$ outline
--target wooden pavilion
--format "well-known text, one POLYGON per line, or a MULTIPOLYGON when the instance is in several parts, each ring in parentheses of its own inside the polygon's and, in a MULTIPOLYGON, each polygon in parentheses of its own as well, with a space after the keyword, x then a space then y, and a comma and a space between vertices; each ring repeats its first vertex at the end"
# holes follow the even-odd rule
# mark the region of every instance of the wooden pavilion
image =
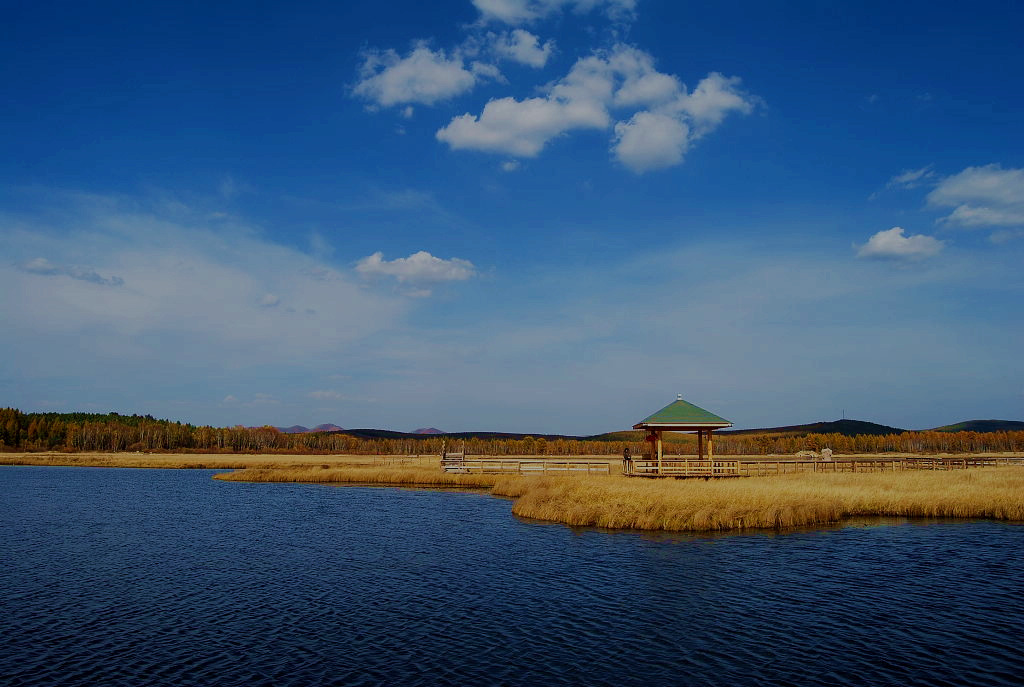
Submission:
POLYGON ((731 422, 684 400, 679 394, 676 400, 633 426, 633 429, 645 430, 649 449, 640 458, 625 461, 624 474, 631 476, 660 477, 728 477, 739 476, 739 461, 715 460, 713 452, 713 431, 733 426, 731 422), (697 432, 697 458, 665 457, 662 435, 665 431, 682 432, 697 432))

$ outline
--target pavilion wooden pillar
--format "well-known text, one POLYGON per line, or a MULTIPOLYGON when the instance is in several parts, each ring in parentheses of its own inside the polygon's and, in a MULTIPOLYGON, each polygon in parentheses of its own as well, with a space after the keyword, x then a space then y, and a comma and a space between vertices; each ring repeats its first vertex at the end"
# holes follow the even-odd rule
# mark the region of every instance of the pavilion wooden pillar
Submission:
POLYGON ((661 431, 657 431, 656 434, 657 438, 656 441, 656 445, 658 468, 658 474, 660 475, 662 471, 663 450, 662 433, 661 431))
POLYGON ((703 449, 704 435, 704 431, 699 429, 697 431, 697 457, 698 461, 703 460, 704 448, 703 449))
POLYGON ((714 461, 713 452, 713 430, 708 428, 707 433, 707 452, 709 463, 709 468, 712 475, 714 472, 713 459, 714 461))

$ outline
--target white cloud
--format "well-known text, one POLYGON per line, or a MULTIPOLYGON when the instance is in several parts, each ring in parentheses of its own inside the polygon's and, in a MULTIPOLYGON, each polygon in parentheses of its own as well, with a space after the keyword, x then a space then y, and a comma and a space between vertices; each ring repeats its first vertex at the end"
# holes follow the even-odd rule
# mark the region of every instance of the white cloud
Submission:
POLYGON ((512 172, 517 170, 521 168, 521 163, 517 160, 505 160, 501 165, 502 170, 508 172, 512 172))
MULTIPOLYGON (((490 67, 476 62, 467 69, 461 56, 457 53, 448 58, 444 50, 433 51, 426 44, 420 43, 405 57, 401 57, 393 50, 366 52, 361 70, 361 79, 354 89, 354 93, 383 107, 411 103, 430 105, 471 90, 481 77, 494 77, 495 71, 490 67)), ((407 107, 402 113, 412 115, 407 107)))
POLYGON ((554 42, 550 40, 541 45, 538 36, 522 29, 516 29, 507 33, 490 35, 491 48, 499 56, 536 68, 543 68, 553 52, 554 42))
POLYGON ((397 258, 393 260, 384 260, 382 252, 377 252, 360 260, 356 266, 356 270, 365 277, 382 276, 394 277, 400 283, 407 283, 417 286, 405 294, 416 297, 430 296, 431 291, 426 288, 421 288, 421 285, 452 281, 468 280, 476 274, 475 267, 470 261, 454 257, 446 260, 436 257, 425 251, 419 251, 406 258, 397 258))
POLYGON ((681 163, 688 141, 688 127, 677 119, 667 115, 643 111, 636 114, 627 122, 621 122, 615 125, 615 144, 613 148, 617 158, 632 171, 639 173, 675 165, 681 163))
POLYGON ((939 207, 954 207, 953 211, 941 221, 947 224, 964 227, 1009 227, 1024 226, 1024 169, 1003 169, 998 163, 967 168, 955 175, 942 179, 927 197, 928 204, 939 207))
POLYGON ((278 306, 280 303, 280 298, 272 293, 267 293, 262 296, 259 303, 261 307, 265 307, 269 308, 278 306))
POLYGON ((520 100, 508 97, 488 101, 479 117, 468 113, 454 118, 435 136, 454 149, 468 149, 526 157, 537 156, 550 140, 574 130, 607 129, 612 123, 612 109, 634 110, 615 126, 612 150, 626 166, 638 172, 679 164, 690 143, 718 126, 730 112, 750 113, 756 100, 740 90, 738 78, 711 72, 690 94, 676 76, 657 71, 650 54, 633 47, 619 44, 610 51, 603 51, 577 61, 564 78, 548 85, 546 95, 520 100), (654 150, 659 141, 668 146, 666 150, 654 150))
POLYGON ((896 188, 911 189, 920 186, 934 178, 935 174, 930 164, 919 169, 909 170, 905 170, 899 174, 892 177, 887 183, 886 188, 896 188))
POLYGON ((528 157, 535 157, 549 140, 572 129, 589 128, 603 129, 608 126, 608 114, 600 103, 588 102, 568 102, 550 98, 531 98, 521 101, 507 97, 487 102, 479 117, 468 114, 453 118, 449 124, 437 132, 436 137, 454 149, 469 149, 528 157))
POLYGON ((894 227, 888 230, 880 231, 870 237, 867 243, 859 247, 857 257, 864 258, 898 259, 903 260, 918 260, 936 255, 943 249, 945 242, 926 235, 920 235, 904 236, 904 229, 900 227, 894 227))
POLYGON ((597 8, 603 8, 610 18, 625 19, 631 16, 636 4, 636 0, 473 0, 473 4, 480 11, 482 19, 486 21, 498 21, 513 25, 528 23, 567 9, 582 14, 597 8))
POLYGON ((696 135, 701 136, 716 128, 730 112, 750 113, 753 109, 753 99, 739 89, 741 81, 738 77, 726 77, 719 73, 713 72, 698 83, 697 88, 690 94, 681 96, 677 104, 680 109, 691 117, 695 123, 696 135))

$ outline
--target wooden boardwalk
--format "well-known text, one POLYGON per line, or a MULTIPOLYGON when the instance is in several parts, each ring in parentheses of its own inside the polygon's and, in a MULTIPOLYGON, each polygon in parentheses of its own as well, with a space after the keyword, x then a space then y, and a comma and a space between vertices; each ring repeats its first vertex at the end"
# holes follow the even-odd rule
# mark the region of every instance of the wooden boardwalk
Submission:
POLYGON ((557 473, 610 474, 610 464, 606 461, 579 461, 567 459, 527 458, 467 458, 463 456, 454 457, 450 454, 441 461, 442 468, 447 472, 470 474, 538 474, 557 473))
POLYGON ((774 460, 768 459, 739 461, 741 474, 748 476, 760 476, 806 472, 895 472, 909 470, 955 470, 982 467, 1013 465, 1024 465, 1024 458, 969 457, 965 458, 923 456, 910 458, 906 457, 888 458, 835 458, 831 460, 783 459, 774 460))
MULTIPOLYGON (((654 458, 640 456, 623 466, 623 475, 631 477, 654 478, 693 478, 714 479, 750 476, 768 476, 810 472, 840 473, 877 472, 895 472, 911 470, 962 470, 972 468, 1013 465, 1024 465, 1024 458, 927 456, 886 458, 882 457, 838 457, 831 460, 818 460, 803 458, 716 458, 712 460, 680 457, 663 457, 661 464, 654 458)), ((560 457, 498 457, 484 456, 468 457, 461 453, 448 454, 440 461, 445 472, 470 474, 612 474, 611 463, 620 463, 619 459, 595 460, 575 459, 560 457)))

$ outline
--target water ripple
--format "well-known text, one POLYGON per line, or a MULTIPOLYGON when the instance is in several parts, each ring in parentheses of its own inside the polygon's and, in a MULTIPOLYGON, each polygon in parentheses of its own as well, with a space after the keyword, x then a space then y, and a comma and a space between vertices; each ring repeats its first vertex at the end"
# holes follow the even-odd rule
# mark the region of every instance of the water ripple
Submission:
POLYGON ((125 470, 0 467, 0 634, 0 683, 11 685, 338 685, 539 684, 906 685, 1019 684, 1024 667, 1017 644, 1024 628, 1024 527, 988 522, 851 527, 768 536, 688 537, 579 530, 514 519, 506 501, 473 494, 372 488, 222 483, 210 480, 210 471, 125 470))

